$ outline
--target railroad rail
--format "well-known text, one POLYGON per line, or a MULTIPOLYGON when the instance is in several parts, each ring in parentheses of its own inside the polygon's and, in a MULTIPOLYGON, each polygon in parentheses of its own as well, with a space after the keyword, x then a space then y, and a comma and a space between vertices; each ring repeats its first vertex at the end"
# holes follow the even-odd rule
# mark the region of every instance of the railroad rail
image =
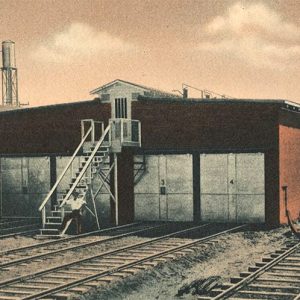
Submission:
POLYGON ((89 288, 104 282, 109 282, 118 278, 134 274, 136 271, 155 264, 162 259, 173 258, 179 255, 183 255, 193 250, 193 248, 201 244, 210 243, 218 237, 231 232, 246 228, 246 225, 241 225, 206 236, 194 239, 186 238, 176 239, 176 237, 185 236, 183 237, 191 236, 193 232, 199 231, 204 228, 203 235, 207 230, 208 223, 175 232, 143 242, 139 242, 129 246, 121 247, 117 249, 109 251, 57 267, 51 268, 27 275, 0 282, 0 299, 12 300, 21 299, 55 299, 58 297, 61 299, 67 299, 73 293, 85 291, 89 288))
POLYGON ((225 299, 240 300, 253 299, 257 300, 261 299, 284 300, 300 300, 300 243, 297 241, 291 243, 267 257, 263 257, 261 262, 256 263, 255 266, 248 267, 248 272, 242 272, 239 277, 232 278, 231 283, 223 285, 213 289, 206 295, 198 297, 198 300, 218 300, 225 299))
POLYGON ((31 221, 30 223, 28 222, 32 219, 22 219, 18 220, 14 219, 0 219, 0 239, 21 234, 27 234, 27 231, 31 233, 34 231, 37 231, 40 224, 37 220, 31 221))
POLYGON ((152 225, 132 223, 125 225, 87 233, 76 236, 67 237, 59 240, 54 240, 30 245, 13 249, 11 249, 0 252, 0 269, 3 268, 15 266, 25 263, 31 263, 42 258, 46 258, 48 259, 58 254, 83 248, 101 244, 126 237, 166 226, 166 224, 152 225), (112 236, 100 238, 102 234, 113 234, 112 236))
POLYGON ((16 219, 12 219, 6 218, 8 219, 0 219, 0 230, 6 229, 9 228, 13 228, 16 226, 29 225, 36 224, 40 224, 39 219, 35 218, 26 218, 16 219))
POLYGON ((36 231, 38 231, 40 224, 33 224, 29 225, 25 225, 9 228, 2 229, 0 232, 0 238, 4 237, 7 235, 16 235, 24 233, 26 234, 29 230, 29 232, 36 231))

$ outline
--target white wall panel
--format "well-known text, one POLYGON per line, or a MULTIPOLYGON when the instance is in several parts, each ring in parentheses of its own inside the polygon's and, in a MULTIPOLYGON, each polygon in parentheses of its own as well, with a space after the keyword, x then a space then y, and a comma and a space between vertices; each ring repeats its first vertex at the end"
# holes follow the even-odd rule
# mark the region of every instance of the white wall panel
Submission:
POLYGON ((153 220, 159 220, 159 213, 160 215, 159 208, 159 197, 156 195, 154 195, 136 194, 135 197, 135 219, 138 220, 152 221, 153 220))
POLYGON ((222 222, 228 222, 228 195, 226 194, 202 194, 201 197, 201 220, 205 221, 222 222))
MULTIPOLYGON (((161 220, 184 221, 193 221, 193 190, 192 167, 192 155, 146 155, 146 170, 141 178, 135 186, 134 190, 135 196, 135 220, 161 220), (165 194, 161 193, 160 188, 165 186, 165 194)), ((142 156, 136 156, 134 162, 142 162, 142 156)))
POLYGON ((265 193, 264 170, 264 154, 260 153, 248 153, 234 154, 204 154, 200 155, 200 185, 201 217, 202 221, 235 222, 241 223, 246 222, 256 222, 263 223, 265 220, 265 193))
POLYGON ((168 197, 168 220, 173 221, 193 221, 193 194, 169 194, 168 197))
POLYGON ((212 155, 208 154, 204 154, 200 156, 201 179, 200 184, 200 189, 202 194, 227 194, 228 190, 227 181, 228 168, 227 155, 225 154, 220 154, 212 155))

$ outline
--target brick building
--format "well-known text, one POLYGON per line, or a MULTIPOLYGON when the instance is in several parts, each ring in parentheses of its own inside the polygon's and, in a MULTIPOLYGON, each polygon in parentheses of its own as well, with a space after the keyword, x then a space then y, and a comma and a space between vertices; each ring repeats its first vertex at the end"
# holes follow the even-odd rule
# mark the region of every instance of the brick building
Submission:
MULTIPOLYGON (((300 210, 300 187, 298 183, 300 162, 300 108, 298 104, 282 100, 231 99, 197 99, 183 98, 143 86, 120 80, 116 80, 90 92, 97 97, 94 100, 0 112, 1 198, 1 216, 24 215, 39 216, 38 207, 56 181, 65 165, 81 140, 80 129, 81 120, 88 119, 103 121, 106 127, 110 119, 128 119, 139 120, 141 125, 141 147, 124 147, 116 154, 118 158, 117 181, 118 205, 117 211, 119 223, 127 223, 136 220, 202 221, 244 223, 265 223, 275 225, 286 222, 284 207, 284 196, 280 187, 287 184, 289 192, 289 207, 293 217, 297 217, 300 210)), ((108 222, 115 219, 115 204, 107 190, 102 190, 96 198, 97 209, 101 222, 108 222)), ((116 185, 115 181, 111 180, 110 185, 116 185)), ((57 187, 56 194, 62 191, 57 187)), ((51 197, 53 203, 57 197, 51 197)))

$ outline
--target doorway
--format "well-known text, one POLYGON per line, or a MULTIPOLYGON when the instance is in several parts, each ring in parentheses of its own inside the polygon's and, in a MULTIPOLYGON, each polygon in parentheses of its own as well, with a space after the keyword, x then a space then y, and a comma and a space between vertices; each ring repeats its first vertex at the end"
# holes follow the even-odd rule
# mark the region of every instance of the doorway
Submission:
POLYGON ((193 190, 192 167, 192 155, 187 154, 185 155, 146 155, 144 159, 143 156, 135 156, 135 162, 139 163, 145 159, 146 167, 145 172, 134 188, 135 204, 135 220, 164 221, 193 221, 193 190))
POLYGON ((253 223, 251 222, 262 223, 265 221, 265 185, 264 162, 264 153, 245 153, 235 154, 231 153, 229 154, 200 154, 200 186, 201 220, 205 221, 243 223, 253 223))

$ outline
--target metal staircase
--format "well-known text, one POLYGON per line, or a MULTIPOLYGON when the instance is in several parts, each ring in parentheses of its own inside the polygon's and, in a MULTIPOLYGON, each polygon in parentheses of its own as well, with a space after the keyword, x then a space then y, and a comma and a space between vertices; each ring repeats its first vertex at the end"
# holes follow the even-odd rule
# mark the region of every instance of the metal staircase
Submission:
POLYGON ((42 214, 42 226, 39 237, 50 238, 57 238, 66 232, 72 220, 69 221, 63 232, 59 232, 65 214, 72 212, 67 202, 74 190, 78 192, 80 196, 85 197, 89 192, 93 203, 94 213, 87 205, 87 208, 96 219, 99 230, 100 228, 95 201, 102 187, 106 187, 117 208, 117 201, 116 197, 111 191, 109 187, 109 175, 116 166, 116 161, 110 163, 110 154, 121 151, 122 146, 141 146, 141 133, 140 122, 135 120, 119 119, 111 119, 108 126, 104 129, 104 123, 90 119, 81 121, 81 141, 68 163, 52 188, 38 209, 42 214), (55 204, 51 203, 51 198, 57 191, 62 182, 69 181, 69 187, 60 194, 55 204), (93 190, 93 180, 98 177, 102 183, 95 193, 93 190), (103 172, 108 163, 110 166, 108 172, 103 172))

